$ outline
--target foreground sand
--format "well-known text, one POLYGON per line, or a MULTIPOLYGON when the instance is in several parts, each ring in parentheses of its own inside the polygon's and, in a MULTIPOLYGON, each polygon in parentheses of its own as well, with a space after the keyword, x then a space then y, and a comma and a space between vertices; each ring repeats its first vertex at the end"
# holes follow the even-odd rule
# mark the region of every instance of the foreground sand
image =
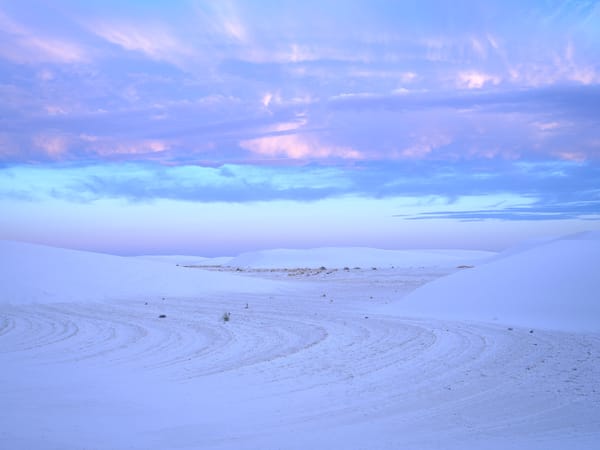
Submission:
POLYGON ((240 274, 253 279, 272 278, 286 283, 269 293, 216 293, 189 297, 147 296, 143 298, 44 304, 3 304, 0 310, 0 447, 13 449, 154 448, 276 449, 337 448, 357 449, 440 448, 593 449, 600 440, 600 335, 596 333, 572 333, 459 321, 408 318, 385 312, 414 288, 448 273, 448 268, 367 269, 297 272, 246 271, 240 274), (229 323, 222 320, 223 312, 231 312, 229 323))

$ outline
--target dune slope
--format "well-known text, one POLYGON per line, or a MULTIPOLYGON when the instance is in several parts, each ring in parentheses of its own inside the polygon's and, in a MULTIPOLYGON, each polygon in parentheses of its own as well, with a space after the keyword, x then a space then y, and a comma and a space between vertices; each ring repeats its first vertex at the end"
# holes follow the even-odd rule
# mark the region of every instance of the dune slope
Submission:
POLYGON ((392 309, 398 314, 484 321, 496 321, 501 323, 570 331, 600 331, 600 235, 592 233, 584 233, 565 237, 513 252, 507 252, 504 257, 469 270, 458 272, 425 285, 411 293, 399 304, 394 305, 392 309))
POLYGON ((163 263, 109 255, 63 249, 25 243, 6 241, 0 241, 0 302, 9 303, 48 302, 138 298, 146 296, 193 296, 201 293, 220 292, 265 292, 276 288, 278 284, 271 281, 246 278, 227 273, 208 272, 167 265, 163 263))

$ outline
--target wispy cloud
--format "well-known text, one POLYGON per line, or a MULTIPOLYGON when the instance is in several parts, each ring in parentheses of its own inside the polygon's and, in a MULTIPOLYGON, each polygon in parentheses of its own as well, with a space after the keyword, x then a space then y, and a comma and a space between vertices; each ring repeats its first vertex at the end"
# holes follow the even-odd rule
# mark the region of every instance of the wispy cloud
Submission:
POLYGON ((517 206, 501 207, 494 209, 453 210, 425 212, 412 216, 402 216, 408 220, 456 219, 462 221, 477 221, 490 220, 513 221, 534 221, 565 220, 580 219, 598 221, 600 220, 600 201, 587 201, 560 203, 547 203, 547 199, 541 199, 525 206, 517 206))
POLYGON ((198 20, 207 33, 214 36, 218 35, 236 44, 247 45, 251 44, 251 33, 244 21, 235 3, 228 0, 225 0, 201 5, 196 3, 194 10, 198 20))
POLYGON ((427 133, 429 134, 420 136, 414 138, 414 142, 408 146, 390 155, 382 155, 382 159, 389 157, 401 159, 425 159, 436 149, 446 146, 452 142, 452 138, 448 135, 432 133, 427 133))
POLYGON ((64 38, 53 36, 46 32, 30 28, 14 20, 4 13, 0 11, 0 47, 0 56, 13 62, 29 64, 50 63, 77 63, 89 61, 89 55, 85 48, 77 42, 64 38))
POLYGON ((89 24, 89 29, 94 33, 109 42, 120 47, 125 50, 139 52, 152 59, 173 63, 180 64, 184 62, 186 57, 193 57, 194 53, 191 47, 184 43, 165 25, 153 23, 138 23, 132 22, 124 23, 116 21, 100 21, 89 24))

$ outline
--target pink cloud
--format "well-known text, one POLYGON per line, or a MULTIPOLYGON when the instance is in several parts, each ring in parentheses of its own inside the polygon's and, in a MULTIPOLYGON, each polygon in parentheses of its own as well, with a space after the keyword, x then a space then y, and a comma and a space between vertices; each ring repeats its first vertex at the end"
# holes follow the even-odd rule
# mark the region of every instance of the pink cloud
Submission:
POLYGON ((501 78, 499 76, 477 71, 471 70, 473 71, 463 71, 458 73, 457 78, 457 82, 458 86, 462 88, 473 89, 478 89, 482 87, 487 84, 497 85, 501 82, 501 78))
MULTIPOLYGON (((318 159, 331 158, 354 159, 360 159, 364 156, 359 152, 349 147, 326 144, 319 140, 316 136, 307 134, 284 134, 244 140, 239 143, 241 147, 256 154, 269 157, 275 157, 282 156, 293 159, 318 159)), ((307 122, 303 119, 296 122, 289 122, 279 124, 271 128, 270 132, 284 132, 298 129, 307 122)))
POLYGON ((69 144, 69 140, 67 136, 59 134, 39 134, 33 137, 33 145, 44 152, 48 156, 55 159, 59 159, 66 154, 69 144))
POLYGON ((349 147, 338 146, 325 144, 313 137, 297 135, 286 135, 284 136, 273 136, 241 141, 240 146, 256 154, 271 157, 284 156, 293 159, 320 159, 325 158, 362 159, 361 153, 349 147))
POLYGON ((0 133, 0 157, 8 157, 18 155, 19 151, 19 148, 10 136, 6 134, 0 133))
POLYGON ((89 59, 87 54, 83 47, 77 43, 64 39, 46 35, 30 29, 15 21, 0 11, 0 27, 8 37, 4 42, 0 44, 0 56, 18 63, 40 63, 44 62, 65 63, 71 63, 84 62, 89 59))
MULTIPOLYGON (((173 142, 155 139, 125 140, 87 134, 81 134, 77 136, 55 133, 40 133, 32 138, 32 143, 34 148, 41 151, 50 158, 59 160, 77 156, 71 152, 74 147, 88 154, 94 154, 105 158, 141 155, 147 158, 151 155, 159 155, 173 148, 173 142)), ((3 140, 0 135, 0 155, 10 155, 10 147, 6 146, 6 150, 3 150, 3 140)))
POLYGON ((82 140, 89 143, 90 149, 97 154, 101 156, 131 155, 150 154, 159 154, 172 148, 172 143, 166 141, 147 139, 126 142, 100 138, 96 136, 83 136, 82 140))
POLYGON ((586 154, 582 152, 570 151, 564 151, 560 152, 556 152, 555 155, 561 159, 568 161, 579 162, 583 162, 587 160, 587 158, 586 154))

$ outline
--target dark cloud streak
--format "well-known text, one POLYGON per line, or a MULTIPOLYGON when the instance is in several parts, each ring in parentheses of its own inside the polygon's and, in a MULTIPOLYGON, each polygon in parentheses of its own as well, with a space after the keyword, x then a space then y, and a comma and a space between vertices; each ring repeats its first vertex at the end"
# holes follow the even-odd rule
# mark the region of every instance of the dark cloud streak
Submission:
POLYGON ((155 200, 166 199, 205 203, 222 202, 243 203, 261 201, 286 200, 305 202, 348 196, 383 199, 396 197, 417 198, 426 202, 428 198, 443 198, 449 205, 464 197, 498 196, 519 197, 527 201, 521 206, 505 205, 501 200, 491 208, 467 211, 439 210, 405 218, 414 220, 425 219, 454 218, 464 220, 498 219, 511 220, 524 220, 550 218, 570 218, 600 215, 600 167, 590 164, 535 162, 506 162, 500 166, 492 162, 487 165, 477 162, 456 164, 423 162, 390 164, 378 163, 356 163, 343 168, 315 164, 295 167, 278 167, 247 165, 229 165, 213 167, 183 166, 167 167, 149 163, 99 166, 63 165, 48 169, 40 168, 33 170, 23 166, 6 166, 0 170, 0 197, 7 199, 42 199, 46 197, 84 203, 102 199, 124 199, 135 202, 151 202, 155 200), (45 170, 53 175, 48 181, 44 181, 45 170))

